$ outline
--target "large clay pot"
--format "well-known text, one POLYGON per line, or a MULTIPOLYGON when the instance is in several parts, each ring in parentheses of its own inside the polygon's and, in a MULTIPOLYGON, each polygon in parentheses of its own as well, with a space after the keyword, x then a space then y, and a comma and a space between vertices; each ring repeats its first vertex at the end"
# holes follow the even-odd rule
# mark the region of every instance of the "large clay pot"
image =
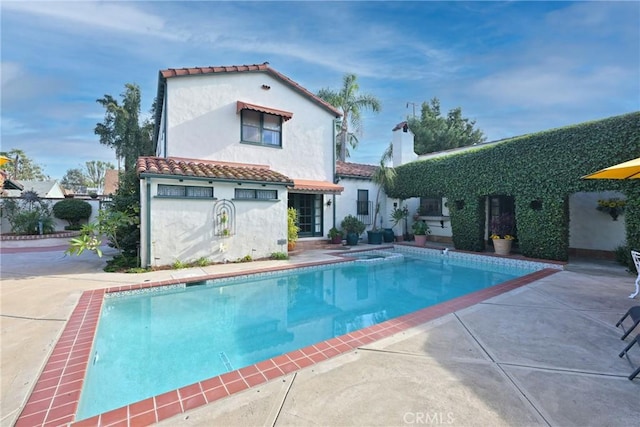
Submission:
POLYGON ((427 236, 425 235, 415 235, 415 245, 417 246, 424 247, 426 243, 427 239, 427 236))
POLYGON ((511 251, 512 241, 513 240, 507 239, 492 239, 495 253, 499 255, 509 255, 511 251))

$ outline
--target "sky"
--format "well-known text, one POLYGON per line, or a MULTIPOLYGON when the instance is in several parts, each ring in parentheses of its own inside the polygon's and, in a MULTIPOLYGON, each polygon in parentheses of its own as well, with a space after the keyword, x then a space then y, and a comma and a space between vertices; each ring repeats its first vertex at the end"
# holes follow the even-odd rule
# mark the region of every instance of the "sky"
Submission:
POLYGON ((88 160, 116 161, 114 151, 101 144, 93 129, 104 117, 104 109, 95 100, 109 94, 119 99, 127 82, 141 87, 143 117, 148 115, 157 90, 159 69, 268 63, 273 68, 315 93, 322 88, 339 89, 345 72, 357 74, 361 93, 375 95, 383 104, 380 114, 364 111, 359 145, 348 161, 376 165, 392 137, 392 128, 413 114, 420 115, 420 104, 438 97, 443 115, 457 106, 491 141, 618 115, 640 110, 640 2, 429 2, 371 1, 367 2, 117 1, 0 1, 1 70, 0 151, 21 149, 53 179, 61 179, 69 169, 83 167, 88 160))

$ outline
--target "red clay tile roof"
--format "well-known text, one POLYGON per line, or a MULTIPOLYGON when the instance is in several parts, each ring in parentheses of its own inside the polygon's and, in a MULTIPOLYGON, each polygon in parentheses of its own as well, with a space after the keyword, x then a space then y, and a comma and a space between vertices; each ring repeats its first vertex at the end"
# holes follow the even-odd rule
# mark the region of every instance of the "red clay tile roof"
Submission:
POLYGON ((294 179, 294 186, 289 190, 294 192, 309 193, 322 193, 339 194, 344 191, 344 187, 338 185, 331 182, 324 181, 308 180, 304 180, 294 179))
POLYGON ((157 98, 159 107, 156 111, 156 125, 154 131, 154 140, 157 140, 159 132, 159 125, 162 114, 162 101, 164 98, 165 85, 166 79, 171 78, 198 75, 222 73, 259 72, 264 72, 280 80, 301 94, 331 113, 336 117, 341 117, 342 113, 333 106, 306 89, 294 81, 270 67, 268 62, 261 64, 243 65, 221 66, 197 67, 160 70, 158 83, 157 98))
POLYGON ((269 169, 269 166, 219 162, 192 159, 174 158, 142 157, 137 160, 137 173, 140 175, 145 174, 162 175, 183 177, 187 178, 192 177, 206 178, 219 181, 230 181, 253 182, 279 184, 293 186, 293 180, 284 175, 269 169))
POLYGON ((286 121, 292 118, 293 113, 281 110, 261 106, 240 101, 237 101, 237 113, 244 109, 247 109, 259 112, 280 116, 286 121))
POLYGON ((373 165, 352 163, 337 161, 336 164, 336 176, 357 178, 370 179, 378 168, 378 166, 373 165))

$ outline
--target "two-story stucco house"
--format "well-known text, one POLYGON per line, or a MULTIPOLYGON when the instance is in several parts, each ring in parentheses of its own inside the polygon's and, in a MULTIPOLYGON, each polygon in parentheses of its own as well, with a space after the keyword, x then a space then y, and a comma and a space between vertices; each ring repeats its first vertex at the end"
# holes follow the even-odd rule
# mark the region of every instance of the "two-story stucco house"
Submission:
POLYGON ((287 250, 287 207, 293 207, 299 212, 300 239, 322 239, 335 222, 330 200, 343 189, 335 183, 335 121, 341 117, 341 112, 265 63, 253 65, 168 69, 160 71, 157 98, 158 104, 155 133, 156 157, 139 158, 137 167, 141 188, 141 261, 143 266, 165 265, 205 258, 215 262, 231 261, 248 256, 254 259, 287 250))

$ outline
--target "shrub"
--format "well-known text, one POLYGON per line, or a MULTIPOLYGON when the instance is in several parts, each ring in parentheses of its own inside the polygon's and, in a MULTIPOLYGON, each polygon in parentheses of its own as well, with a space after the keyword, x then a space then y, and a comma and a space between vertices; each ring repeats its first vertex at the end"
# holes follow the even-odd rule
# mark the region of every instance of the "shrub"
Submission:
POLYGON ((359 235, 363 233, 366 227, 364 223, 354 216, 352 215, 347 215, 341 223, 341 228, 347 233, 355 233, 359 235))
POLYGON ((6 218, 10 225, 13 233, 21 235, 32 235, 40 233, 40 227, 42 227, 42 233, 46 234, 54 232, 54 224, 49 204, 38 198, 37 193, 30 191, 24 193, 24 197, 18 200, 10 199, 2 199, 1 206, 2 217, 6 218))
POLYGON ((53 213, 56 218, 68 221, 71 226, 75 226, 79 225, 81 220, 88 220, 91 215, 92 209, 91 205, 85 201, 77 199, 65 199, 55 204, 53 208, 53 213))
POLYGON ((295 208, 288 208, 288 242, 294 243, 298 240, 298 236, 299 228, 297 225, 298 216, 297 212, 295 208))
POLYGON ((627 267, 628 271, 633 274, 637 274, 635 264, 631 255, 631 248, 627 245, 623 245, 616 247, 614 251, 615 257, 616 262, 626 267, 627 267))
POLYGON ((270 259, 275 260, 284 260, 288 259, 288 254, 283 252, 275 252, 271 254, 270 259))

